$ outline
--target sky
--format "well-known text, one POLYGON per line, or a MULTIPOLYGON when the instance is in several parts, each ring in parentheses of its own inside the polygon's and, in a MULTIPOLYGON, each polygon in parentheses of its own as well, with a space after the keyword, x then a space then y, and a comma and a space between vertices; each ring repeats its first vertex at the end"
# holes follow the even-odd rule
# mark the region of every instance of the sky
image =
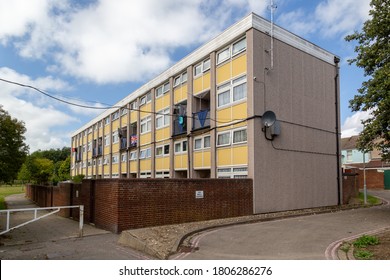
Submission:
MULTIPOLYGON (((95 107, 113 105, 239 20, 253 12, 269 20, 271 16, 271 0, 163 0, 78 0, 0 0, 0 78, 35 87, 64 101, 95 107)), ((348 105, 365 79, 362 69, 349 65, 348 60, 356 56, 354 43, 344 41, 345 36, 361 29, 363 24, 369 17, 369 0, 274 0, 274 23, 340 57, 340 86, 342 138, 357 134, 362 130, 361 120, 369 117, 367 112, 351 112, 348 105)), ((24 122, 27 129, 25 136, 31 152, 66 146, 70 146, 71 133, 104 111, 102 110, 81 108, 60 102, 32 89, 0 81, 0 105, 14 117, 24 122)))

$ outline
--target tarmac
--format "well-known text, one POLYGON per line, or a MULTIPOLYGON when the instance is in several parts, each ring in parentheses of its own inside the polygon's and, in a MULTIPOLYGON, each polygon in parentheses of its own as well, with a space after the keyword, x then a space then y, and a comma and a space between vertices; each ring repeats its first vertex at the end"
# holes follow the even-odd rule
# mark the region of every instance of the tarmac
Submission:
MULTIPOLYGON (((345 241, 356 238, 367 233, 373 234, 386 230, 390 230, 390 191, 370 191, 370 193, 381 198, 385 202, 380 206, 341 211, 330 213, 301 216, 290 218, 213 228, 190 235, 188 242, 190 246, 189 250, 172 255, 170 259, 189 259, 205 260, 228 259, 273 259, 295 260, 340 259, 339 246, 345 241)), ((0 260, 17 259, 28 260, 43 259, 66 260, 136 260, 155 259, 148 252, 147 248, 135 250, 119 243, 120 235, 105 231, 88 224, 84 225, 83 237, 78 237, 79 231, 79 223, 71 219, 61 217, 57 215, 52 215, 0 236, 0 260)), ((6 202, 9 209, 32 208, 36 206, 24 197, 24 193, 6 197, 6 202)), ((11 215, 12 224, 19 224, 32 217, 32 213, 17 212, 11 215)), ((1 214, 0 226, 3 230, 5 223, 5 215, 1 214)), ((184 236, 179 236, 177 240, 182 240, 184 236)))

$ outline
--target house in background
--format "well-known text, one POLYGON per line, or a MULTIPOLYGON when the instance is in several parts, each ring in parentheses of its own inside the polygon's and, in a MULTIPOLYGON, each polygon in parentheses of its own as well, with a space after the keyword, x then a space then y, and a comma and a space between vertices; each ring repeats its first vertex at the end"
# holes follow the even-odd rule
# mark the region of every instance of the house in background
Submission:
POLYGON ((356 146, 359 135, 351 136, 352 137, 342 138, 341 142, 342 167, 344 171, 352 170, 359 174, 359 183, 360 187, 364 187, 364 172, 366 176, 366 182, 367 188, 376 189, 390 189, 390 163, 382 160, 380 151, 375 149, 372 151, 365 153, 358 150, 356 146))

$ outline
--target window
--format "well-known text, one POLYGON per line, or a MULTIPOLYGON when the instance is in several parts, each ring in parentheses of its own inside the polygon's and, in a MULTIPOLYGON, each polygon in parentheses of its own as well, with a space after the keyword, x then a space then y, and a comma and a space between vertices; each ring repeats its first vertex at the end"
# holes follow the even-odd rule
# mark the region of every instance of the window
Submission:
POLYGON ((178 86, 179 84, 180 86, 181 81, 181 77, 179 76, 175 78, 174 81, 174 87, 178 86))
POLYGON ((217 146, 223 146, 230 145, 230 133, 231 135, 230 131, 226 132, 223 132, 218 134, 217 137, 217 146))
POLYGON ((187 82, 187 72, 186 72, 182 74, 182 81, 180 82, 184 83, 187 82))
POLYGON ((186 82, 187 80, 187 72, 185 72, 175 78, 174 81, 174 87, 179 86, 181 84, 186 82))
POLYGON ((351 150, 347 150, 347 160, 346 158, 347 162, 352 162, 353 160, 353 151, 351 150))
POLYGON ((201 74, 202 72, 202 64, 198 64, 200 65, 196 65, 194 69, 194 76, 197 76, 201 74))
POLYGON ((241 52, 246 49, 246 38, 243 39, 237 42, 232 45, 232 56, 233 56, 241 52))
POLYGON ((194 76, 197 76, 204 72, 205 72, 210 69, 210 59, 208 59, 210 58, 206 59, 194 67, 194 76))
POLYGON ((203 72, 204 72, 210 69, 210 59, 207 59, 203 61, 203 72))
POLYGON ((112 158, 112 163, 115 164, 119 162, 119 156, 117 155, 113 155, 112 158))
POLYGON ((156 176, 154 177, 159 178, 169 178, 169 171, 158 171, 157 173, 156 171, 156 176))
POLYGON ((245 99, 247 96, 247 89, 246 76, 242 76, 218 87, 217 86, 218 103, 218 107, 220 107, 226 105, 245 99))
POLYGON ((109 146, 110 144, 110 135, 108 134, 104 136, 104 144, 105 146, 109 146))
POLYGON ((187 140, 183 140, 185 141, 175 142, 174 149, 175 147, 175 154, 178 154, 183 153, 187 151, 187 140))
POLYGON ((194 150, 202 149, 202 140, 200 137, 199 139, 195 139, 194 142, 194 150))
POLYGON ((246 129, 242 129, 234 131, 233 132, 233 144, 235 144, 247 142, 247 129, 245 128, 246 129))
POLYGON ((109 116, 104 119, 104 124, 107 125, 110 123, 110 117, 109 116))
POLYGON ((126 162, 127 160, 127 154, 125 153, 123 154, 121 154, 121 162, 126 162))
POLYGON ((164 156, 169 155, 169 146, 171 145, 167 144, 165 145, 156 147, 156 157, 160 156, 164 156))
POLYGON ((170 122, 170 117, 169 112, 170 114, 170 109, 168 108, 165 109, 156 113, 156 129, 158 129, 164 127, 169 126, 170 122))
POLYGON ((149 116, 141 120, 140 124, 141 126, 140 130, 141 134, 144 133, 150 132, 151 130, 151 117, 149 116))
POLYGON ((130 109, 133 110, 138 108, 137 103, 137 101, 133 101, 135 102, 130 103, 130 109))
POLYGON ((248 167, 236 167, 230 168, 232 167, 227 168, 223 167, 225 168, 218 168, 217 171, 217 177, 220 178, 247 178, 248 173, 247 168, 248 167))
POLYGON ((109 164, 110 161, 108 156, 105 156, 103 161, 103 165, 105 165, 109 164))
POLYGON ((162 91, 162 86, 161 86, 157 88, 156 89, 155 94, 156 98, 162 96, 163 92, 162 91))
POLYGON ((164 95, 166 93, 169 91, 170 87, 170 86, 169 82, 165 83, 163 86, 163 91, 162 89, 164 95))
POLYGON ((140 178, 151 178, 151 172, 141 172, 140 174, 140 178))
POLYGON ((228 47, 217 54, 217 64, 219 64, 225 61, 230 58, 230 48, 228 47))
POLYGON ((114 144, 119 142, 118 130, 117 132, 117 130, 113 132, 112 135, 112 143, 114 144))
POLYGON ((119 118, 119 111, 118 111, 114 113, 113 112, 112 119, 113 121, 119 118))
POLYGON ((88 142, 88 146, 87 150, 90 151, 92 150, 92 141, 90 141, 88 142))
POLYGON ((127 114, 127 108, 122 108, 121 111, 121 116, 123 116, 127 114))
POLYGON ((194 150, 199 150, 205 148, 209 148, 210 146, 210 137, 208 134, 207 136, 196 138, 194 140, 194 150))
POLYGON ((150 92, 140 98, 140 106, 144 105, 145 104, 150 102, 151 100, 151 94, 150 92))
POLYGON ((140 151, 140 153, 139 158, 141 159, 150 158, 151 156, 151 149, 149 148, 145 149, 144 149, 140 151))
POLYGON ((132 151, 131 153, 130 151, 130 156, 129 160, 132 161, 137 159, 137 151, 132 151))

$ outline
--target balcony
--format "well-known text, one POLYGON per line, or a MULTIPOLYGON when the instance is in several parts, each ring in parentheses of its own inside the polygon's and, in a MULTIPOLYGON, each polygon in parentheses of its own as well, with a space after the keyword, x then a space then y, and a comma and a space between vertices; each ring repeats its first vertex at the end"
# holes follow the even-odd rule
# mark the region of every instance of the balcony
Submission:
POLYGON ((126 150, 127 148, 127 138, 123 137, 121 138, 120 139, 120 149, 122 150, 126 150))
POLYGON ((187 118, 184 116, 179 116, 174 120, 173 125, 173 136, 175 136, 187 133, 187 118))
POLYGON ((92 156, 95 157, 102 156, 102 154, 103 148, 101 146, 93 148, 93 152, 92 156))
POLYGON ((198 112, 192 114, 193 116, 193 123, 192 130, 196 130, 210 127, 210 111, 209 109, 205 109, 198 112))
POLYGON ((130 148, 137 147, 138 139, 137 135, 134 134, 130 136, 130 148))

